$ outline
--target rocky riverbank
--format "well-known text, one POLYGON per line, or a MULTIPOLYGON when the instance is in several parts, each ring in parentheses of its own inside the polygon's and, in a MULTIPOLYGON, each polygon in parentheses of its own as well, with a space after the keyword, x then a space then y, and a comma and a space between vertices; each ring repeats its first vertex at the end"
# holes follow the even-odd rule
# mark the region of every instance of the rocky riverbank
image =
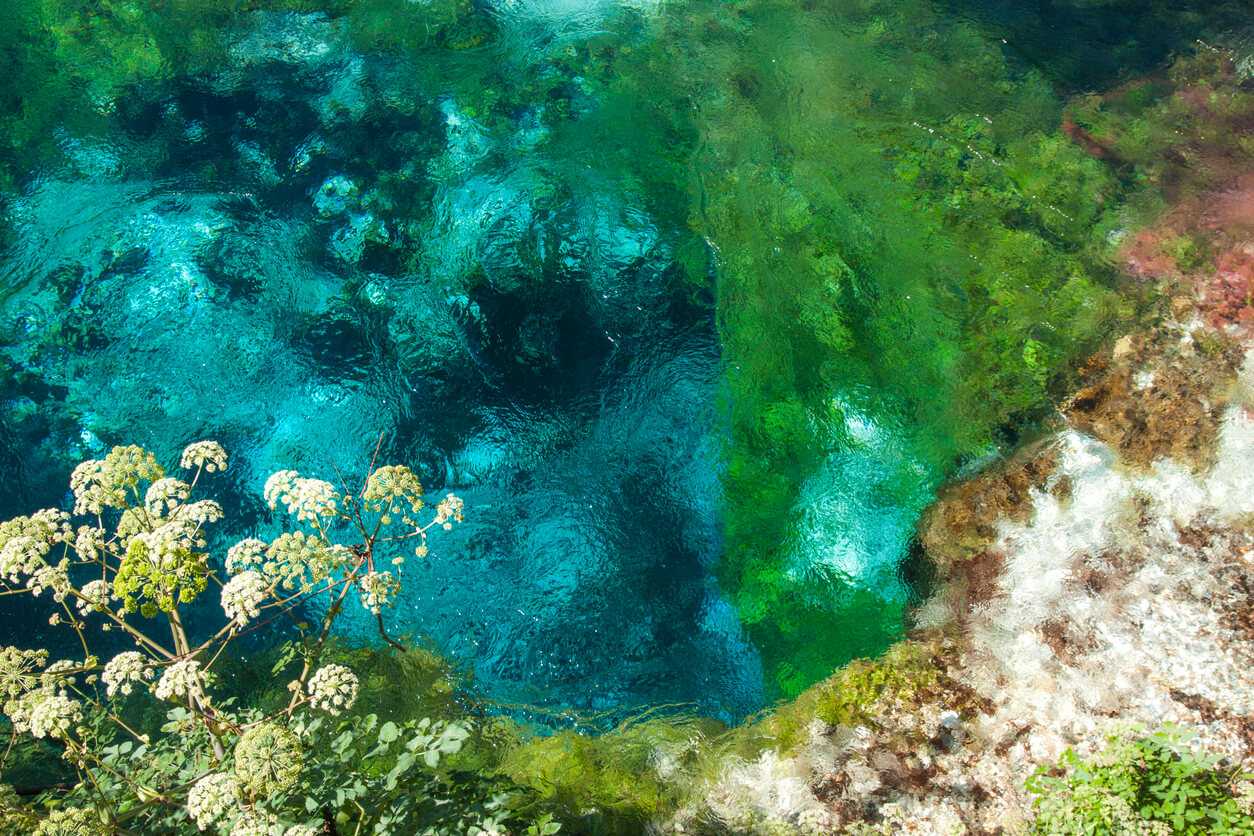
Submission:
MULTIPOLYGON (((1035 802, 1024 783, 1040 766, 1052 767, 1068 747, 1082 757, 1101 750, 1112 725, 1135 723, 1151 731, 1177 724, 1197 731, 1193 747, 1254 770, 1254 389, 1254 345, 1240 315, 1228 316, 1230 278, 1179 278, 1165 293, 1167 311, 1156 329, 1122 338, 1087 364, 1083 386, 1062 408, 1054 430, 1008 459, 944 491, 920 525, 920 539, 940 578, 937 590, 916 615, 916 629, 887 659, 905 677, 869 678, 871 700, 841 723, 815 719, 801 740, 728 770, 705 800, 715 815, 743 832, 1018 833, 1029 827, 1035 802)), ((675 832, 691 831, 701 817, 689 809, 667 824, 675 832)), ((819 687, 815 704, 849 686, 839 678, 819 687)))

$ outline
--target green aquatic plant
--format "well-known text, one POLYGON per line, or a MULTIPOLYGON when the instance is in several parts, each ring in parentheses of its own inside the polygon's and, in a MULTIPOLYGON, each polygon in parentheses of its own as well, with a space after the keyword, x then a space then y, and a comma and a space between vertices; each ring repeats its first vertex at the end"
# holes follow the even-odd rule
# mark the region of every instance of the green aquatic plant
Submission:
POLYGON ((1036 796, 1033 832, 1055 836, 1086 834, 1101 836, 1134 833, 1231 836, 1254 833, 1254 777, 1220 765, 1220 758, 1197 753, 1188 745, 1195 733, 1171 725, 1150 735, 1139 725, 1119 726, 1107 734, 1104 749, 1084 759, 1068 749, 1055 767, 1040 767, 1026 786, 1036 796))
MULTIPOLYGON (((299 836, 346 827, 357 833, 494 833, 508 828, 539 835, 557 831, 547 819, 520 819, 514 786, 482 773, 458 771, 455 759, 472 733, 470 720, 382 719, 357 707, 362 681, 355 670, 333 659, 349 659, 333 639, 336 620, 354 598, 375 615, 382 639, 401 648, 385 631, 382 614, 402 581, 403 556, 381 567, 381 545, 408 543, 419 557, 427 553, 427 533, 462 521, 462 502, 450 493, 428 508, 420 483, 406 467, 372 469, 359 492, 283 470, 266 481, 265 499, 291 516, 294 528, 270 541, 240 540, 219 564, 207 552, 207 528, 223 516, 220 505, 195 494, 229 463, 224 449, 210 441, 186 448, 179 463, 189 480, 169 475, 153 454, 138 447, 115 447, 104 459, 82 462, 71 477, 75 513, 46 509, 0 524, 0 582, 6 595, 52 595, 52 626, 70 631, 83 655, 51 662, 48 649, 0 648, 0 695, 14 738, 0 762, 3 777, 23 776, 22 763, 58 755, 63 764, 45 792, 0 790, 0 815, 7 832, 109 834, 186 832, 189 819, 203 831, 299 836), (242 659, 242 639, 278 619, 292 620, 297 638, 276 649, 267 675, 261 676, 242 659), (209 636, 187 628, 185 616, 210 587, 216 587, 227 622, 209 636), (248 689, 223 687, 243 670, 248 689), (311 625, 300 617, 309 608, 319 613, 311 625)), ((365 666, 366 683, 379 672, 365 666)))
POLYGON ((807 491, 829 461, 844 455, 876 456, 874 443, 892 444, 896 472, 879 487, 902 507, 921 508, 929 491, 964 459, 983 454, 1051 412, 1051 404, 1065 394, 1081 360, 1137 309, 1138 300, 1111 267, 1112 239, 1132 219, 1124 210, 1131 186, 1062 131, 1063 103, 1038 73, 1015 68, 977 29, 943 18, 926 4, 864 1, 832 10, 777 0, 753 0, 734 7, 698 3, 650 22, 654 37, 617 65, 609 89, 650 89, 650 98, 686 115, 698 137, 683 168, 694 182, 688 225, 708 240, 717 268, 717 314, 724 364, 726 551, 715 571, 780 694, 796 694, 843 661, 882 649, 900 626, 900 607, 800 549, 807 491))

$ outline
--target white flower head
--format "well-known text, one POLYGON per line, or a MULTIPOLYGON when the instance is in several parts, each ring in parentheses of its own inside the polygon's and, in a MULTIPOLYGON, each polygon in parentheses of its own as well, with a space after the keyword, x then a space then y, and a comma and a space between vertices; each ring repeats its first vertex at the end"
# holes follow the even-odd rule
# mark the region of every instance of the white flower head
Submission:
POLYGON ((227 453, 218 442, 208 440, 195 442, 187 446, 183 451, 180 463, 181 467, 186 470, 191 470, 202 467, 208 472, 212 473, 226 469, 228 461, 227 453))
POLYGON ((82 719, 81 704, 64 693, 48 689, 41 689, 28 692, 16 700, 11 700, 4 705, 4 712, 10 719, 18 732, 27 732, 36 738, 63 738, 71 726, 82 719))
POLYGON ((88 561, 97 559, 100 553, 105 547, 105 531, 101 528, 90 526, 81 526, 76 534, 73 546, 76 553, 81 560, 88 561))
POLYGON ((35 595, 39 595, 46 589, 52 591, 54 600, 59 603, 63 602, 65 598, 72 590, 72 585, 68 576, 68 561, 63 560, 55 566, 44 564, 36 568, 27 581, 26 586, 35 595))
POLYGON ((107 696, 112 697, 119 693, 125 695, 132 693, 132 683, 151 679, 154 674, 143 654, 136 651, 126 651, 117 655, 106 664, 100 679, 106 686, 107 696))
POLYGON ((234 576, 222 587, 221 600, 223 610, 230 619, 241 625, 246 624, 249 619, 258 617, 260 604, 269 594, 270 584, 259 571, 248 570, 234 576))
POLYGON ((269 547, 267 543, 255 538, 247 538, 235 544, 228 549, 225 565, 227 572, 234 573, 245 567, 259 565, 263 556, 269 547))
POLYGON ((75 605, 79 612, 84 616, 96 611, 101 611, 107 608, 107 604, 110 596, 109 586, 107 582, 101 579, 95 579, 84 584, 79 591, 83 597, 75 599, 75 605))
POLYGON ((370 474, 362 498, 373 510, 393 512, 399 502, 408 505, 411 512, 416 513, 423 508, 424 503, 422 499, 423 489, 417 477, 408 467, 390 465, 381 467, 370 474))
POLYGON ((187 809, 199 829, 204 830, 227 818, 236 807, 239 796, 238 782, 232 775, 223 773, 213 773, 202 778, 188 791, 187 802, 187 809))
POLYGON ((390 606, 400 585, 390 572, 370 572, 358 579, 362 603, 372 614, 379 615, 383 606, 390 606))
POLYGON ((22 576, 32 574, 43 566, 45 557, 56 543, 73 542, 74 534, 68 523, 69 515, 59 510, 45 509, 26 517, 18 517, 0 524, 0 573, 12 583, 20 582, 22 576))
POLYGON ((264 486, 263 495, 270 508, 275 511, 281 502, 289 513, 295 515, 299 521, 315 521, 322 517, 333 516, 341 496, 330 483, 321 480, 302 478, 293 470, 282 470, 271 475, 264 486))
POLYGON ((92 808, 70 807, 61 807, 50 810, 46 819, 42 820, 33 831, 33 836, 106 836, 114 831, 112 827, 107 827, 98 812, 92 808))
POLYGON ((160 517, 165 514, 167 510, 174 510, 190 496, 191 486, 181 480, 171 477, 164 477, 152 483, 145 495, 145 508, 149 514, 160 517))
POLYGON ((338 715, 341 710, 351 709, 357 698, 359 687, 359 682, 355 674, 348 668, 342 665, 332 664, 323 667, 316 671, 309 681, 307 687, 314 707, 328 712, 333 715, 338 715))
POLYGON ((451 529, 450 518, 458 523, 464 522, 464 501, 450 493, 438 503, 436 516, 434 521, 446 529, 451 529))
POLYGON ((102 460, 87 460, 77 466, 71 476, 71 488, 75 496, 75 514, 100 514, 105 507, 124 508, 127 503, 127 490, 135 488, 140 480, 154 482, 164 477, 165 473, 153 454, 134 445, 126 447, 116 447, 102 460))
POLYGON ((236 819, 231 831, 231 836, 280 836, 282 827, 272 815, 263 811, 253 809, 245 811, 236 819))
POLYGON ((192 696, 201 696, 201 690, 199 678, 199 663, 195 660, 190 659, 174 663, 165 669, 155 688, 154 693, 158 699, 169 700, 176 698, 188 699, 192 696))

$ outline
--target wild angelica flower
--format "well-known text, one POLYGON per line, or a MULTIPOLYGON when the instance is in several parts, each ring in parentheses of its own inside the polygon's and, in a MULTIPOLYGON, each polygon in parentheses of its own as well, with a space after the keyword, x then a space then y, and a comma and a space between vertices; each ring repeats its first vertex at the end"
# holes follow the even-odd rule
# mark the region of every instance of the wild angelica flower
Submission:
POLYGON ((140 682, 146 679, 151 679, 154 675, 145 656, 138 651, 126 651, 117 655, 106 664, 100 679, 106 686, 107 696, 112 697, 119 693, 127 695, 132 692, 132 682, 140 682))
POLYGON ((23 575, 30 575, 44 565, 44 558, 55 543, 72 541, 73 534, 68 522, 70 516, 64 512, 46 508, 27 517, 18 517, 0 524, 0 575, 4 575, 12 583, 20 582, 23 575))
POLYGON ((314 707, 327 711, 333 715, 338 715, 341 710, 351 709, 358 695, 359 681, 353 672, 347 667, 332 663, 317 670, 309 681, 307 687, 314 707))
POLYGON ((367 508, 374 512, 396 513, 396 502, 403 502, 408 505, 412 513, 417 513, 425 506, 422 499, 423 489, 417 477, 407 466, 383 466, 369 475, 362 498, 367 504, 367 508))
POLYGON ((76 683, 76 678, 67 672, 96 667, 98 660, 94 657, 90 657, 81 664, 69 659, 61 659, 48 666, 46 670, 39 674, 40 687, 51 693, 64 693, 69 686, 76 683))
POLYGON ((327 578, 333 569, 343 564, 346 553, 344 549, 331 546, 316 536, 307 536, 301 531, 281 534, 267 549, 265 559, 260 568, 263 574, 277 584, 281 583, 285 589, 306 591, 314 585, 327 578))
POLYGON ((34 836, 103 836, 113 832, 113 828, 107 826, 96 811, 88 808, 61 807, 52 809, 47 818, 40 822, 34 831, 34 836))
POLYGON ((295 470, 282 470, 271 475, 265 484, 263 491, 264 498, 272 510, 276 510, 279 503, 285 504, 288 513, 295 515, 299 521, 315 521, 319 518, 333 515, 340 497, 334 486, 325 481, 300 477, 295 470))
POLYGON ((269 595, 270 585, 258 571, 248 570, 233 577, 223 586, 221 594, 221 603, 224 611, 229 618, 242 626, 251 618, 256 618, 259 614, 259 604, 269 595))
POLYGON ((306 825, 293 825, 284 832, 283 836, 317 836, 322 832, 322 828, 306 825))
POLYGON ((390 572, 371 572, 358 579, 362 603, 371 613, 376 615, 380 614, 382 607, 390 605, 399 585, 390 572))
POLYGON ((242 789, 257 798, 266 798, 276 792, 282 792, 294 786, 300 776, 302 747, 295 733, 286 728, 266 721, 245 731, 236 745, 234 771, 242 789))
POLYGON ((101 579, 95 579, 84 584, 80 589, 81 598, 76 598, 74 603, 80 614, 86 616, 92 612, 106 609, 110 594, 108 583, 101 579))
POLYGON ((15 647, 0 647, 0 697, 6 697, 11 700, 17 698, 27 691, 35 687, 38 680, 37 670, 46 664, 48 654, 47 650, 21 650, 15 647))
POLYGON ((279 836, 280 825, 271 815, 265 812, 256 810, 246 810, 235 821, 231 831, 231 836, 279 836))
POLYGON ((4 712, 11 720, 16 731, 30 733, 33 737, 41 739, 47 737, 62 738, 71 726, 82 719, 81 703, 51 689, 40 689, 27 692, 17 699, 5 703, 4 712))
POLYGON ((75 496, 75 514, 100 514, 105 507, 122 508, 127 505, 127 490, 135 488, 140 480, 154 482, 166 475, 152 453, 133 445, 126 447, 116 447, 102 460, 87 460, 77 466, 71 476, 71 488, 75 496))
POLYGON ((152 483, 145 495, 144 505, 147 512, 155 517, 161 517, 169 510, 175 509, 190 496, 191 486, 181 480, 171 477, 164 477, 152 483))
POLYGON ((260 565, 262 557, 268 548, 268 544, 256 538, 248 538, 235 544, 228 549, 225 566, 228 573, 236 573, 243 567, 260 565))
POLYGON ((54 601, 61 603, 70 592, 72 588, 68 575, 68 561, 63 560, 55 566, 45 564, 36 568, 25 584, 35 596, 39 595, 46 589, 52 590, 54 601))
POLYGON ((105 531, 101 528, 90 526, 81 526, 76 534, 73 546, 79 558, 84 561, 96 560, 101 552, 105 547, 105 531))
POLYGON ((224 512, 221 505, 213 500, 200 500, 184 506, 179 518, 188 520, 199 525, 209 522, 215 522, 224 518, 224 512))
POLYGON ((448 522, 450 518, 459 523, 463 522, 464 501, 450 493, 437 505, 435 522, 447 530, 452 529, 452 524, 448 522))
POLYGON ((223 773, 215 773, 203 777, 189 790, 187 798, 187 809, 199 829, 204 830, 229 817, 230 813, 238 806, 239 786, 234 776, 223 773))
POLYGON ((165 669, 155 688, 154 693, 158 699, 169 700, 176 698, 188 699, 192 696, 201 696, 199 677, 199 664, 194 658, 173 663, 165 669))
POLYGON ((187 446, 182 453, 180 465, 183 469, 190 470, 201 467, 210 473, 226 469, 228 460, 227 453, 219 443, 214 441, 198 441, 187 446))

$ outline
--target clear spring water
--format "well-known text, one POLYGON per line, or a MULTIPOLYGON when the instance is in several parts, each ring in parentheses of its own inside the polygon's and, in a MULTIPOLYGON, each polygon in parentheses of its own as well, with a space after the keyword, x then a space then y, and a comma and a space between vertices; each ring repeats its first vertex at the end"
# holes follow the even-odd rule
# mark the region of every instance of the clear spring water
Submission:
MULTIPOLYGON (((0 339, 10 371, 4 415, 3 511, 10 514, 60 500, 69 466, 116 443, 140 443, 167 457, 196 438, 219 439, 234 455, 230 473, 215 484, 237 523, 223 540, 276 531, 258 498, 267 474, 286 467, 319 477, 364 473, 381 438, 380 460, 414 465, 430 490, 455 490, 467 502, 468 523, 434 542, 430 559, 407 566, 405 589, 389 619, 394 631, 423 635, 472 666, 482 691, 501 702, 595 711, 683 702, 728 719, 742 718, 772 697, 758 655, 713 573, 724 551, 726 404, 716 307, 721 247, 688 226, 687 206, 699 189, 691 158, 712 140, 649 123, 652 89, 640 85, 630 97, 581 73, 597 60, 628 62, 631 48, 647 53, 650 19, 684 16, 683 4, 502 1, 486 9, 495 34, 485 45, 428 54, 375 51, 326 15, 258 12, 227 31, 221 64, 103 104, 106 128, 92 132, 62 127, 49 138, 62 153, 29 173, 5 208, 12 232, 0 269, 0 339)), ((859 592, 848 643, 859 650, 889 641, 912 590, 901 574, 916 518, 946 471, 904 409, 854 390, 830 392, 833 418, 816 432, 820 449, 794 500, 782 572, 825 601, 859 592)), ((992 4, 983 10, 994 32, 1016 25, 1048 41, 1050 19, 992 4)), ((369 639, 374 624, 350 617, 349 632, 369 639)), ((1054 73, 1074 85, 1074 67, 1060 63, 1054 73)))

